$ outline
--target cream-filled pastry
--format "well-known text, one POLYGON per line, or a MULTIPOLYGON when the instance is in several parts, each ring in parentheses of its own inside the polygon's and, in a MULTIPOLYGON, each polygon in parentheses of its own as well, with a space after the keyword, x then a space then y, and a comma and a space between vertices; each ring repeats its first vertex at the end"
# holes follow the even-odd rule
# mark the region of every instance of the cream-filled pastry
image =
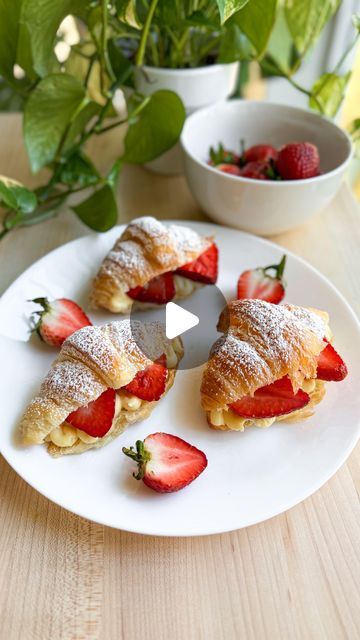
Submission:
POLYGON ((172 340, 166 338, 163 326, 157 322, 141 323, 127 320, 107 324, 101 327, 89 326, 76 331, 63 344, 61 350, 40 388, 39 393, 28 406, 20 423, 21 441, 26 445, 46 443, 50 454, 54 456, 83 452, 89 449, 102 447, 123 432, 127 425, 140 421, 149 416, 156 404, 171 387, 174 381, 176 368, 183 355, 182 341, 179 337, 172 340))
POLYGON ((230 303, 220 316, 218 327, 224 334, 213 346, 203 376, 201 387, 201 403, 206 413, 209 426, 216 429, 242 431, 249 426, 268 427, 276 421, 300 421, 312 415, 314 406, 321 401, 325 393, 325 381, 341 381, 347 374, 346 365, 331 344, 332 335, 328 323, 328 314, 322 311, 285 304, 277 305, 256 299, 250 300, 238 300, 230 303))
POLYGON ((140 310, 164 304, 172 300, 188 297, 199 287, 216 282, 218 269, 218 250, 212 238, 203 237, 193 230, 189 228, 173 224, 167 226, 152 217, 142 217, 134 220, 128 225, 105 258, 93 283, 90 299, 93 307, 104 308, 115 313, 128 313, 134 306, 140 310))

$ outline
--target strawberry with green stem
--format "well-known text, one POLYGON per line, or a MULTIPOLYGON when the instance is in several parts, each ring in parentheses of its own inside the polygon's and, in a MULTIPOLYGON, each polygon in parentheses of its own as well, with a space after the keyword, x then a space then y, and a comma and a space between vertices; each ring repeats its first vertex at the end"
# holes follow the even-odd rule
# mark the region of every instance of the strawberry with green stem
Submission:
POLYGON ((284 254, 280 262, 263 268, 261 267, 254 269, 244 271, 239 277, 237 287, 237 299, 260 299, 271 303, 278 304, 285 297, 285 289, 284 272, 286 264, 286 255, 284 254), (269 272, 274 272, 271 276, 269 272))
POLYGON ((36 332, 42 340, 51 346, 60 347, 66 338, 82 327, 92 325, 90 320, 81 307, 71 300, 62 298, 50 301, 45 297, 39 297, 30 301, 40 305, 43 309, 33 312, 31 319, 31 330, 36 332))
POLYGON ((141 480, 150 488, 160 493, 168 493, 177 491, 185 487, 198 477, 207 465, 207 458, 203 452, 180 438, 170 434, 158 432, 147 436, 144 441, 138 440, 135 445, 137 449, 123 447, 122 452, 136 462, 138 466, 138 472, 132 474, 137 480, 141 480))

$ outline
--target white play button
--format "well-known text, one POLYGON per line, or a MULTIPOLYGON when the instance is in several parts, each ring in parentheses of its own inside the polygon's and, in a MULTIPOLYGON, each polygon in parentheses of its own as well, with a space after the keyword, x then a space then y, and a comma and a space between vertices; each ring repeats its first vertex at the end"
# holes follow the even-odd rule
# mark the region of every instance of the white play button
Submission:
POLYGON ((166 336, 168 339, 172 339, 180 335, 199 324, 199 318, 194 314, 184 309, 178 305, 172 302, 168 302, 166 305, 166 336))

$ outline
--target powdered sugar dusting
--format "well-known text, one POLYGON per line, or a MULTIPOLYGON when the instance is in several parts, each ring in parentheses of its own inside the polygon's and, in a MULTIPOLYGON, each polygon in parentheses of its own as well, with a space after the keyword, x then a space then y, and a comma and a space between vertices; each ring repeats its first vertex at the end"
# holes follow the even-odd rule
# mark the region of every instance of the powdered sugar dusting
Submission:
POLYGON ((313 332, 317 338, 325 336, 325 327, 322 319, 311 312, 297 307, 287 307, 283 305, 276 305, 259 300, 244 300, 235 302, 230 305, 230 314, 241 316, 241 321, 245 328, 245 333, 242 337, 256 347, 263 357, 270 361, 280 360, 284 362, 290 362, 293 352, 301 348, 307 339, 307 332, 313 332), (266 351, 260 344, 266 344, 266 351), (295 314, 294 309, 298 310, 295 314))
POLYGON ((145 270, 147 266, 147 262, 144 256, 140 244, 130 240, 128 241, 122 241, 112 250, 108 253, 107 258, 111 263, 115 263, 122 266, 124 269, 131 270, 135 269, 138 270, 145 270))
POLYGON ((209 242, 206 239, 193 230, 189 228, 177 225, 169 225, 168 230, 169 234, 172 241, 178 249, 180 251, 184 251, 201 252, 209 242))
POLYGON ((311 311, 288 305, 275 305, 259 300, 238 300, 230 303, 226 311, 230 320, 230 327, 223 337, 216 342, 211 352, 211 358, 204 375, 203 388, 206 396, 209 389, 214 400, 221 405, 227 404, 243 396, 254 392, 257 388, 267 385, 285 375, 289 375, 295 388, 300 385, 306 375, 316 375, 316 356, 320 352, 323 338, 325 334, 325 326, 323 320, 311 311))
POLYGON ((320 316, 313 312, 303 307, 299 307, 292 305, 287 304, 283 306, 292 313, 302 324, 315 333, 318 337, 323 338, 325 335, 326 329, 324 321, 320 316))
POLYGON ((65 361, 61 362, 57 362, 47 375, 41 387, 41 393, 48 398, 57 399, 61 398, 70 402, 74 401, 80 405, 88 403, 89 399, 99 395, 106 390, 106 386, 101 383, 94 377, 94 373, 90 370, 83 363, 74 361, 65 361))
POLYGON ((155 218, 151 216, 145 216, 133 219, 130 224, 132 226, 136 226, 143 230, 146 234, 155 238, 158 236, 163 234, 166 228, 160 221, 155 218))
MULTIPOLYGON (((131 287, 148 280, 168 270, 172 270, 185 264, 196 257, 206 249, 209 244, 209 240, 201 236, 195 231, 189 228, 173 224, 168 226, 148 215, 134 220, 129 224, 106 257, 100 269, 100 273, 113 277, 121 290, 124 280, 131 287)), ((123 288, 127 290, 129 286, 123 288)))
POLYGON ((221 371, 223 376, 224 370, 235 370, 244 384, 249 377, 261 375, 271 375, 270 368, 252 345, 238 338, 230 328, 228 333, 220 338, 214 345, 211 351, 211 355, 216 354, 221 362, 221 371))
POLYGON ((111 342, 107 340, 101 327, 86 326, 73 333, 64 343, 60 358, 64 352, 67 354, 72 348, 93 362, 94 365, 106 375, 113 369, 114 359, 116 352, 111 342))

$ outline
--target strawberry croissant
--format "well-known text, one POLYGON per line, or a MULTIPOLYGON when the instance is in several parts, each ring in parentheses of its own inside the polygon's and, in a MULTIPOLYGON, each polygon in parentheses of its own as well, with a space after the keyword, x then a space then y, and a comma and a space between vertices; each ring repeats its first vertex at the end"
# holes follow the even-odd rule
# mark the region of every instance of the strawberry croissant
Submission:
POLYGON ((163 326, 157 322, 146 323, 124 320, 120 322, 113 322, 100 327, 88 326, 78 330, 65 340, 59 354, 41 385, 38 395, 29 404, 20 423, 20 431, 22 442, 27 445, 46 443, 50 454, 54 456, 83 452, 89 449, 102 447, 122 433, 127 426, 148 417, 157 403, 171 387, 174 381, 176 368, 183 354, 182 344, 179 338, 168 340, 165 335, 163 326), (136 338, 137 330, 142 337, 147 330, 151 337, 148 355, 143 353, 136 338))
POLYGON ((290 305, 278 305, 255 299, 251 300, 238 300, 230 303, 220 317, 218 327, 225 334, 213 346, 203 377, 201 388, 202 405, 206 413, 209 425, 216 429, 243 431, 245 427, 252 426, 267 427, 277 420, 295 421, 302 420, 312 415, 314 406, 321 401, 325 393, 325 381, 342 381, 347 374, 346 365, 330 342, 331 338, 327 313, 290 305))

